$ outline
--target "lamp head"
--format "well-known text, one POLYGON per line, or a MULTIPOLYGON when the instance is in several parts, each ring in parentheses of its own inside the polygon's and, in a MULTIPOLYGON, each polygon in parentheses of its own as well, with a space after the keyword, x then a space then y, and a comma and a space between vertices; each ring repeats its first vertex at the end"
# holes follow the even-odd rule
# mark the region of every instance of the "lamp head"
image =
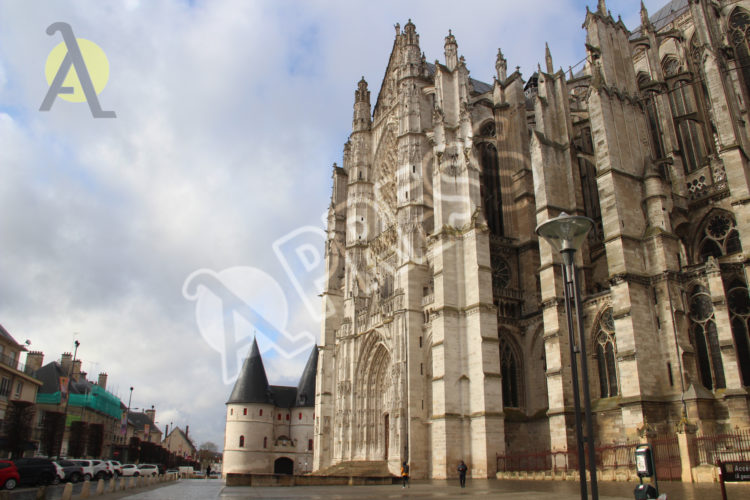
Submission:
POLYGON ((557 217, 549 220, 539 225, 536 229, 536 233, 547 241, 557 252, 571 251, 575 252, 581 247, 586 236, 593 226, 593 222, 590 218, 582 216, 571 216, 563 212, 557 217))

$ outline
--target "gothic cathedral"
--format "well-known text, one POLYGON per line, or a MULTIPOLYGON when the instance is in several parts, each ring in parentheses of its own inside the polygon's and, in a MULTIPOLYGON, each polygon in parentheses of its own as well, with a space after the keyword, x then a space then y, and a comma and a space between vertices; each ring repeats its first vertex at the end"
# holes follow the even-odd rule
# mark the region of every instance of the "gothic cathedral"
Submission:
POLYGON ((407 459, 414 477, 444 478, 455 475, 457 462, 465 460, 473 477, 494 477, 497 454, 576 449, 570 359, 559 255, 535 235, 535 226, 563 212, 591 217, 596 224, 577 255, 597 443, 624 442, 648 431, 671 432, 686 419, 706 431, 750 427, 747 387, 750 383, 749 298, 746 251, 750 251, 750 0, 673 0, 651 17, 642 6, 641 26, 632 32, 599 1, 595 11, 585 11, 587 58, 578 72, 556 70, 548 48, 544 66, 526 80, 498 52, 495 81, 489 84, 472 79, 453 35, 446 36, 444 62, 429 63, 421 51, 415 25, 397 26, 394 45, 374 107, 364 78, 355 91, 352 133, 344 148, 342 167, 334 165, 326 254, 328 270, 316 390, 313 469, 322 472, 336 464, 378 463, 394 472, 407 459))

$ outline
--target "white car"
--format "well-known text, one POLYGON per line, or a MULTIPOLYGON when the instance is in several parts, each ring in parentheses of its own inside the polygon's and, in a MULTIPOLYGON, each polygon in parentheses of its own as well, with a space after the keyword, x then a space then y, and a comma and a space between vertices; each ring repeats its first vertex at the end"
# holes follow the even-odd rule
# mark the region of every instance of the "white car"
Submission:
POLYGON ((111 460, 106 462, 109 471, 114 477, 118 477, 122 475, 122 471, 120 462, 111 460))
POLYGON ((158 467, 152 464, 141 464, 138 466, 138 470, 141 476, 158 476, 159 472, 158 467))
POLYGON ((91 460, 69 460, 80 466, 83 470, 83 480, 88 481, 92 480, 95 476, 96 471, 94 466, 91 460))
POLYGON ((133 464, 123 464, 121 467, 121 473, 123 477, 136 477, 140 475, 137 465, 133 464))
POLYGON ((105 479, 113 477, 113 472, 110 470, 107 462, 99 460, 91 460, 94 470, 93 478, 98 479, 105 479))

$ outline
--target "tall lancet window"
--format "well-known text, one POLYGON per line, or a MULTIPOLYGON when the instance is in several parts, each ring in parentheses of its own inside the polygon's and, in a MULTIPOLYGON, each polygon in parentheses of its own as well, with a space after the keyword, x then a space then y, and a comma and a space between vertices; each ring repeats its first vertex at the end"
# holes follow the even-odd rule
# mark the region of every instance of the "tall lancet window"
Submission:
POLYGON ((737 61, 737 65, 744 84, 746 94, 745 99, 746 103, 750 98, 750 47, 749 43, 750 27, 750 13, 741 8, 736 8, 729 17, 728 26, 728 38, 734 49, 737 61))
POLYGON ((686 171, 691 172, 708 164, 709 144, 707 140, 705 122, 700 97, 696 90, 698 84, 694 83, 692 74, 682 67, 677 59, 673 57, 667 57, 663 62, 663 70, 669 86, 670 102, 675 125, 686 171))
POLYGON ((726 286, 732 333, 734 339, 737 361, 742 380, 743 386, 750 386, 750 298, 747 285, 742 277, 733 277, 726 286))
MULTIPOLYGON (((494 145, 488 142, 484 142, 479 145, 479 156, 482 169, 482 184, 481 188, 484 206, 485 215, 490 231, 492 235, 500 236, 504 236, 504 226, 502 212, 502 202, 501 185, 499 172, 498 155, 497 151, 494 145)), ((481 137, 485 134, 489 137, 495 138, 495 128, 494 123, 490 123, 482 128, 480 132, 481 137)))
POLYGON ((603 398, 612 397, 618 395, 618 381, 616 369, 617 369, 615 357, 616 349, 614 326, 614 322, 612 314, 612 308, 610 307, 603 312, 597 325, 598 329, 595 337, 596 347, 597 362, 600 386, 600 396, 603 398))
POLYGON ((500 357, 503 397, 503 407, 518 408, 521 406, 522 391, 522 372, 520 355, 515 345, 510 336, 510 332, 504 329, 500 329, 499 335, 500 345, 500 357))
POLYGON ((713 308, 712 301, 707 288, 701 285, 695 285, 691 291, 689 308, 691 324, 690 335, 695 351, 697 366, 702 384, 708 389, 720 389, 726 387, 723 366, 713 308))

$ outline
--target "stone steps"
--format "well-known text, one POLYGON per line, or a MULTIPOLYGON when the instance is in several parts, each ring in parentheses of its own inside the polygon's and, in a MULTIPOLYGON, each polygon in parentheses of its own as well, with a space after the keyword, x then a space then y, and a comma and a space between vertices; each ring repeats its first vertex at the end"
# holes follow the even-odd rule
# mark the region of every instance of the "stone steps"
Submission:
POLYGON ((348 462, 342 462, 321 470, 314 473, 314 475, 329 476, 371 477, 387 477, 392 476, 385 461, 352 461, 348 462))

